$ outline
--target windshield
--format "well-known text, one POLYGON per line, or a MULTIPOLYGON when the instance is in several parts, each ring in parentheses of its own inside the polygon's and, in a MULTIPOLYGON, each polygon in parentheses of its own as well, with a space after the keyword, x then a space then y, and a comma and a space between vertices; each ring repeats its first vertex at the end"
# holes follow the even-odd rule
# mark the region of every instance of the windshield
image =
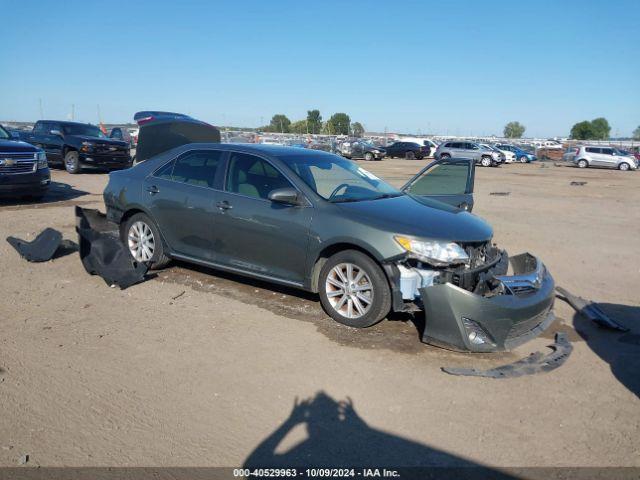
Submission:
POLYGON ((0 139, 10 139, 11 137, 9 133, 0 125, 0 139))
POLYGON ((66 135, 74 135, 95 137, 102 138, 107 138, 105 134, 96 126, 92 125, 72 124, 67 125, 63 125, 63 130, 66 135))
POLYGON ((320 154, 316 155, 291 155, 278 157, 311 188, 324 199, 335 203, 359 201, 393 197, 403 195, 400 191, 396 189, 374 175, 348 160, 331 154, 320 154))

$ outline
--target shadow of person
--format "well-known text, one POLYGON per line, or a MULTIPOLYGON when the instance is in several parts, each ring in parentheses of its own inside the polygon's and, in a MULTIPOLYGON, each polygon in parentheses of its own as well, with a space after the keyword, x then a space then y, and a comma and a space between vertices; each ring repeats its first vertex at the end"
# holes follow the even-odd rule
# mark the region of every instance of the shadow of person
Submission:
POLYGON ((257 446, 244 462, 244 468, 287 467, 354 467, 378 468, 389 467, 417 467, 421 466, 461 468, 467 470, 473 466, 474 472, 483 471, 491 474, 490 478, 513 478, 507 474, 484 467, 446 452, 371 427, 358 415, 350 398, 343 401, 336 401, 324 392, 319 392, 313 398, 300 402, 296 399, 292 411, 283 424, 257 446), (292 446, 282 453, 277 453, 279 446, 294 428, 302 424, 306 427, 307 438, 292 446))
POLYGON ((640 307, 616 304, 598 303, 597 305, 609 316, 616 321, 629 328, 629 332, 624 333, 603 328, 598 326, 578 313, 574 313, 573 322, 574 329, 586 342, 589 347, 603 360, 609 364, 612 373, 619 382, 638 397, 640 397, 640 307))

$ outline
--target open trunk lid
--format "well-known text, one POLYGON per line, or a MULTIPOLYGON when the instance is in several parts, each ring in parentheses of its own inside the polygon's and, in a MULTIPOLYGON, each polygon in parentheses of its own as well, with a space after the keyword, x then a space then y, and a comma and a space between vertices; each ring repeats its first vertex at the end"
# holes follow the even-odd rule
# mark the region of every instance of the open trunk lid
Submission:
POLYGON ((136 152, 136 158, 138 162, 146 160, 156 155, 179 146, 191 143, 220 143, 220 133, 219 129, 209 124, 180 113, 153 111, 143 111, 135 114, 134 119, 140 127, 136 152))

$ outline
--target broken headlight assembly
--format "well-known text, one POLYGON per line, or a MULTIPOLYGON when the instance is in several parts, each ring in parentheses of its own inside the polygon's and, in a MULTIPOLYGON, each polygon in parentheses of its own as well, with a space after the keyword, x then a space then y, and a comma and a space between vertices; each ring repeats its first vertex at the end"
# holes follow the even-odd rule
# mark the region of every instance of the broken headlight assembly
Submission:
POLYGON ((420 240, 415 238, 397 235, 399 236, 394 236, 395 241, 408 252, 412 254, 419 260, 426 262, 433 266, 440 267, 458 264, 466 264, 470 261, 467 253, 461 246, 456 243, 452 242, 429 240, 420 240))

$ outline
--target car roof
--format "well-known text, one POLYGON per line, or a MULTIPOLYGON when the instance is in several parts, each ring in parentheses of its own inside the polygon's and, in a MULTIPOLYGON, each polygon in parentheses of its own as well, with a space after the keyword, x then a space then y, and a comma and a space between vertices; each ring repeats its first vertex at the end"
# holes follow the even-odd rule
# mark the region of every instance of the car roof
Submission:
POLYGON ((38 120, 38 122, 52 122, 57 123, 63 125, 73 125, 92 126, 97 126, 89 123, 77 122, 66 121, 54 120, 38 120))
POLYGON ((329 153, 321 150, 309 149, 304 149, 297 147, 277 145, 242 143, 192 143, 181 146, 183 149, 208 148, 219 150, 236 151, 247 153, 263 154, 268 156, 281 157, 294 155, 299 156, 321 156, 332 155, 329 153))

